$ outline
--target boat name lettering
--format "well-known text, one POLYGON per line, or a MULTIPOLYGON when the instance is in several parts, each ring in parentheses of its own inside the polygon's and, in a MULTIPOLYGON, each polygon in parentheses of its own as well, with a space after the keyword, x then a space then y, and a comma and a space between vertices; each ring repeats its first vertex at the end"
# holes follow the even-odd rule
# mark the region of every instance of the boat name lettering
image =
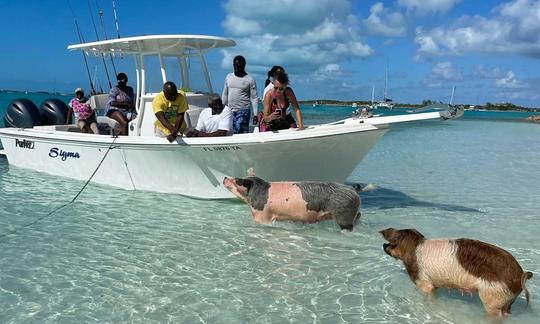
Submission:
POLYGON ((218 151, 232 151, 241 150, 241 147, 239 146, 214 146, 212 147, 203 147, 203 150, 207 152, 218 151))
POLYGON ((80 158, 80 156, 78 152, 72 152, 64 151, 58 148, 54 147, 50 149, 49 155, 52 159, 53 158, 61 157, 61 160, 64 161, 68 158, 80 158))
POLYGON ((24 139, 21 141, 17 139, 15 139, 15 145, 20 148, 33 149, 34 149, 34 142, 32 141, 26 140, 24 139))

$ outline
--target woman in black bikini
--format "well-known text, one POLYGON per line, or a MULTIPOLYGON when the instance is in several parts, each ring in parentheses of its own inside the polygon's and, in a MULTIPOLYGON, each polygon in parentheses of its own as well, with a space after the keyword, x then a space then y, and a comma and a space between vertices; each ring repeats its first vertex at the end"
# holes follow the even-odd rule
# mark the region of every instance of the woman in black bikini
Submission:
POLYGON ((302 114, 295 95, 292 88, 288 87, 289 80, 288 75, 284 72, 276 72, 273 83, 274 89, 267 92, 264 98, 264 103, 263 116, 260 117, 259 131, 273 131, 282 129, 295 128, 302 130, 304 129, 302 114), (291 106, 294 109, 298 123, 297 124, 291 113, 287 113, 287 109, 291 106))

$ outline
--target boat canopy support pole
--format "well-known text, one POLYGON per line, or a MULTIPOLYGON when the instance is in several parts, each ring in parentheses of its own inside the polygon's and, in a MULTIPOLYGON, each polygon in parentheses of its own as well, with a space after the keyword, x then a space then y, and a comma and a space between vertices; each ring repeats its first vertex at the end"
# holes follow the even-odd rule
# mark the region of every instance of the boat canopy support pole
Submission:
POLYGON ((140 56, 138 55, 134 55, 135 66, 136 70, 136 101, 135 106, 138 113, 141 110, 139 106, 141 93, 140 85, 141 81, 140 74, 140 56))
POLYGON ((182 87, 183 88, 190 88, 189 79, 189 73, 188 68, 187 61, 185 56, 183 56, 178 58, 179 60, 180 65, 181 69, 182 87))
POLYGON ((213 89, 212 87, 210 78, 209 73, 205 59, 201 52, 199 52, 199 56, 203 69, 209 93, 213 93, 213 89))
MULTIPOLYGON (((143 54, 135 56, 139 58, 140 78, 140 87, 138 87, 140 91, 138 98, 142 98, 143 94, 147 93, 146 92, 146 77, 144 60, 144 56, 143 54)), ((139 137, 141 134, 141 130, 142 124, 144 119, 145 107, 144 108, 145 102, 142 100, 140 100, 139 114, 137 117, 138 122, 136 126, 137 127, 136 132, 136 133, 139 137)))
POLYGON ((163 57, 160 51, 158 54, 158 55, 160 66, 161 73, 162 79, 162 83, 163 85, 166 81, 167 82, 166 70, 164 64, 163 57))

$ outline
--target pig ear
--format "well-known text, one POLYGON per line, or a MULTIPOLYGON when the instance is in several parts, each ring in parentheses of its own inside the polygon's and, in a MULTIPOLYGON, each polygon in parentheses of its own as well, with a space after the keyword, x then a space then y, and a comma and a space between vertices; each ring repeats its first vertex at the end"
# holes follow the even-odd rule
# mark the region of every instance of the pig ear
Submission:
POLYGON ((250 179, 243 179, 243 181, 242 185, 247 188, 247 192, 249 192, 253 184, 253 181, 250 179))
POLYGON ((411 229, 409 230, 416 234, 423 239, 425 238, 420 232, 415 229, 411 229))

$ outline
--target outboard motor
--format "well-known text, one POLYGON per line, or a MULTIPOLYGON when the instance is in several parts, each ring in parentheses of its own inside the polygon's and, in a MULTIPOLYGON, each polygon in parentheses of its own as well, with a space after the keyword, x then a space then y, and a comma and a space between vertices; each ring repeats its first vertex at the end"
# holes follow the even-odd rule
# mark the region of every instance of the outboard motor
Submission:
POLYGON ((39 112, 40 110, 41 120, 43 125, 60 125, 65 124, 67 117, 68 107, 62 100, 55 98, 51 98, 53 99, 48 99, 43 102, 40 107, 39 112))
POLYGON ((39 111, 35 104, 31 101, 27 99, 23 98, 19 98, 12 101, 8 106, 5 113, 4 118, 4 124, 6 127, 25 128, 30 128, 41 125, 41 119, 39 111))

